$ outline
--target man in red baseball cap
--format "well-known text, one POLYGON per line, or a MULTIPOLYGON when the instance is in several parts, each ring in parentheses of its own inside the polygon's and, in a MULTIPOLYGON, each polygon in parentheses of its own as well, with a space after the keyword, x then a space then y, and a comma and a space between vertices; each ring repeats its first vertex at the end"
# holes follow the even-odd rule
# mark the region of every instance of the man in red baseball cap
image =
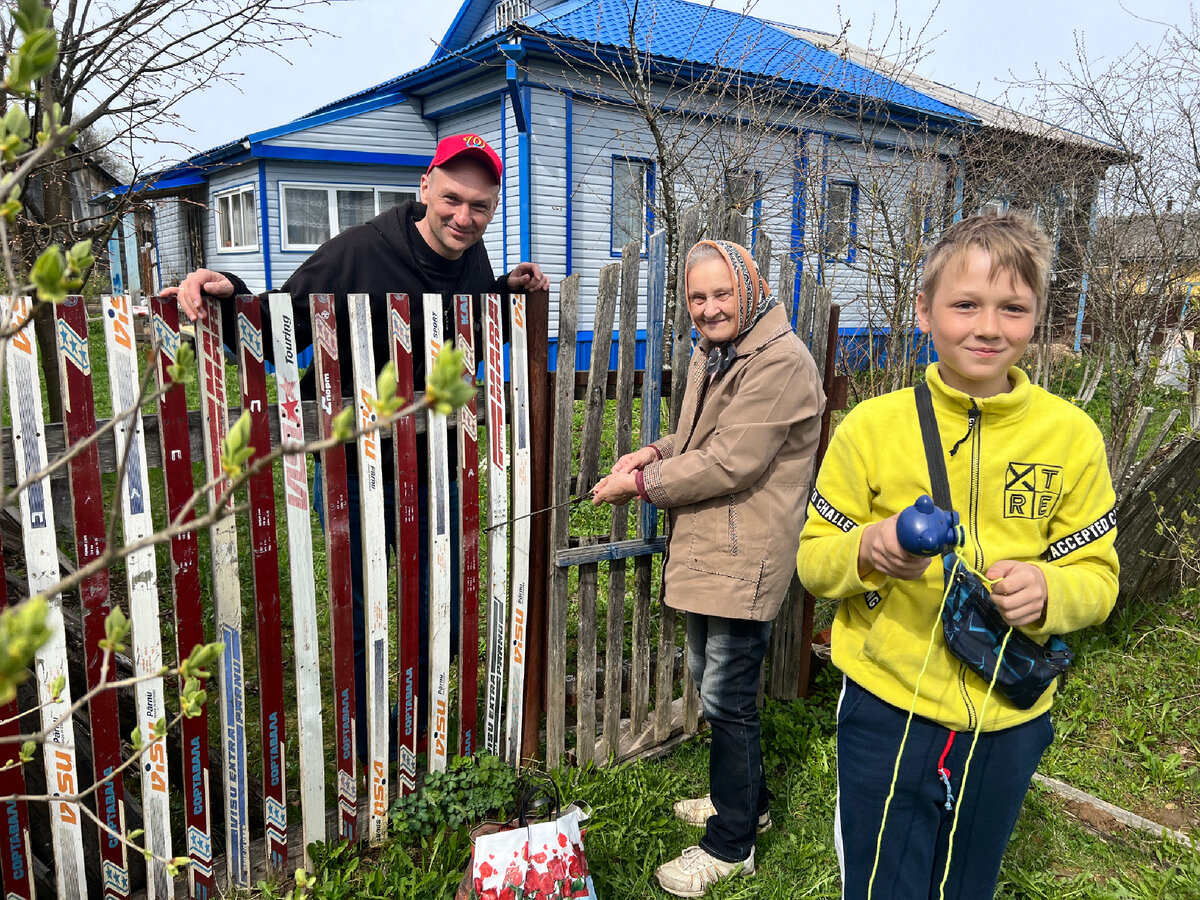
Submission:
MULTIPOLYGON (((338 317, 338 340, 343 390, 354 384, 346 294, 369 293, 373 320, 374 359, 378 370, 390 359, 387 293, 402 292, 410 295, 413 347, 424 346, 423 298, 430 293, 443 295, 443 322, 453 321, 450 304, 454 294, 464 293, 476 296, 476 358, 483 344, 478 300, 482 293, 537 293, 549 289, 549 281, 536 263, 522 262, 505 275, 495 278, 482 238, 498 204, 503 165, 493 148, 477 134, 459 134, 442 139, 420 184, 420 201, 406 200, 363 224, 353 226, 329 239, 301 264, 280 289, 292 295, 297 344, 301 349, 312 344, 308 294, 317 292, 334 293, 338 317)), ((357 737, 360 758, 366 751, 365 643, 357 460, 348 453, 352 589, 354 601, 357 737)), ((238 276, 201 268, 187 276, 177 288, 164 288, 163 297, 176 296, 180 308, 193 320, 205 314, 201 298, 205 293, 222 301, 225 344, 237 347, 237 317, 232 298, 252 292, 238 276)), ((427 581, 421 577, 419 728, 423 732, 426 714, 428 631, 427 581)), ((395 546, 391 439, 386 434, 382 440, 386 498, 385 527, 389 548, 395 546)), ((264 348, 269 355, 273 345, 265 292, 259 296, 263 304, 264 348)), ((315 398, 315 367, 310 367, 300 383, 303 399, 315 398)), ((424 387, 424 354, 413 353, 414 383, 418 391, 424 387)), ((421 497, 421 572, 426 572, 427 534, 421 497)), ((419 489, 424 495, 425 445, 422 435, 418 447, 419 489)), ((452 648, 457 646, 457 578, 453 578, 452 648)), ((321 512, 321 471, 317 464, 312 505, 321 512)), ((452 569, 457 569, 457 541, 452 546, 452 569)), ((457 484, 451 482, 451 501, 456 508, 457 484)), ((458 469, 451 459, 451 474, 458 469)))

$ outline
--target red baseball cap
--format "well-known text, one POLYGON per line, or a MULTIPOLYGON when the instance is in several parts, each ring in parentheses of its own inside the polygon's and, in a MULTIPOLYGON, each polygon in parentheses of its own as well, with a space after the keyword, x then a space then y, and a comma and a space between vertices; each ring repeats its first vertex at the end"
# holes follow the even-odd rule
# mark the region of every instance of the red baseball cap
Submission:
POLYGON ((498 184, 501 182, 503 166, 499 156, 485 140, 476 134, 460 134, 444 138, 438 143, 434 157, 427 170, 427 175, 436 167, 442 166, 451 160, 465 154, 469 154, 483 162, 498 184))

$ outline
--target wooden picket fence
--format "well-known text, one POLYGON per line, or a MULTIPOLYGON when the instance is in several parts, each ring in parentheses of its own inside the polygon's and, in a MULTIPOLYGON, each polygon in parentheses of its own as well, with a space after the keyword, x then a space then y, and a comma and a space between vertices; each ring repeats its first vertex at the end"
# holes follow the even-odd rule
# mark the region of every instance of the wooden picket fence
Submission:
MULTIPOLYGON (((369 667, 370 697, 356 697, 349 673, 349 611, 343 450, 323 451, 325 526, 307 532, 310 480, 299 455, 286 456, 251 482, 237 514, 171 541, 169 570, 150 553, 126 559, 123 592, 103 569, 80 581, 76 595, 51 597, 54 659, 39 657, 36 675, 1 716, 0 740, 50 724, 70 700, 107 679, 142 675, 135 704, 107 690, 53 731, 34 764, 0 770, 0 795, 67 795, 104 782, 84 803, 109 828, 145 828, 145 842, 161 855, 189 857, 188 873, 171 884, 162 865, 147 865, 95 827, 74 801, 0 801, 9 826, 0 864, 6 896, 207 896, 303 865, 309 840, 381 838, 389 799, 420 782, 406 744, 391 764, 374 737, 365 774, 352 753, 353 704, 371 704, 371 734, 378 735, 395 700, 403 717, 439 697, 420 698, 385 653, 386 679, 369 667), (153 741, 153 720, 169 711, 178 686, 153 677, 158 668, 213 638, 226 641, 225 654, 209 684, 206 714, 153 741), (97 646, 109 606, 121 605, 133 618, 132 654, 115 654, 106 673, 97 646), (327 578, 306 600, 304 563, 298 533, 327 553, 327 578), (136 724, 152 750, 126 777, 104 778, 129 752, 128 735, 136 724), (55 670, 70 674, 63 697, 51 703, 46 681, 55 670), (249 562, 238 569, 236 528, 251 539, 249 562), (316 630, 313 601, 328 604, 328 630, 316 630), (288 514, 282 531, 276 517, 275 492, 288 514), (297 672, 289 701, 282 672, 297 672), (156 642, 162 632, 175 634, 175 647, 156 642), (290 595, 279 586, 284 571, 291 577, 290 595)), ((528 338, 528 429, 488 429, 488 442, 509 446, 511 478, 526 477, 529 494, 503 517, 509 528, 479 527, 498 510, 463 500, 463 547, 479 547, 491 561, 528 554, 528 580, 520 619, 507 622, 508 678, 515 652, 524 658, 523 690, 509 696, 503 754, 516 763, 538 758, 553 766, 569 755, 577 762, 618 760, 661 750, 699 727, 697 696, 686 679, 673 610, 653 607, 651 589, 664 543, 654 508, 617 508, 604 537, 571 536, 569 502, 597 481, 603 408, 616 400, 616 456, 633 447, 633 397, 642 395, 641 443, 656 438, 664 403, 676 420, 681 395, 663 381, 663 348, 670 346, 672 371, 685 371, 692 331, 681 303, 669 343, 663 337, 666 260, 663 234, 648 241, 649 296, 641 298, 638 248, 602 273, 596 306, 591 370, 549 372, 546 297, 531 297, 524 316, 528 338), (644 371, 634 372, 636 322, 642 303, 650 326, 644 371), (583 399, 582 453, 572 458, 572 422, 583 399), (619 294, 619 368, 607 371, 619 294), (608 579, 602 624, 597 615, 600 574, 608 579), (573 612, 567 586, 572 568, 579 576, 573 612), (516 471, 521 452, 529 472, 516 471)), ((96 560, 106 540, 133 540, 183 513, 186 497, 203 486, 210 508, 221 503, 219 439, 242 410, 225 398, 218 329, 196 327, 201 410, 188 410, 181 388, 162 394, 156 415, 142 414, 107 433, 53 476, 32 481, 21 494, 21 517, 0 509, 0 539, 11 551, 24 544, 27 578, 8 573, 11 603, 96 560), (117 471, 140 476, 136 519, 128 498, 105 507, 117 471), (29 501, 36 494, 51 543, 31 544, 29 501)), ((6 489, 109 424, 94 417, 93 392, 112 391, 114 409, 127 408, 136 394, 138 358, 151 347, 160 373, 173 363, 180 339, 175 304, 155 301, 153 322, 136 337, 127 299, 103 299, 111 384, 91 386, 87 314, 81 298, 71 298, 56 311, 67 423, 44 423, 33 354, 19 390, 10 354, 7 384, 14 427, 2 437, 6 489)), ((277 368, 278 405, 269 403, 255 302, 238 305, 246 320, 239 371, 241 403, 253 412, 250 444, 258 449, 327 436, 346 386, 322 384, 320 399, 297 404, 294 365, 277 368)), ((813 604, 794 582, 773 634, 765 691, 776 698, 802 695, 807 685, 813 604)), ((447 746, 428 753, 429 767, 441 767, 452 752, 478 753, 487 705, 488 659, 466 652, 458 664, 457 734, 449 741, 441 715, 429 721, 447 746)), ((804 278, 795 317, 825 375, 830 410, 842 403, 828 354, 838 327, 826 294, 804 278)), ((463 579, 463 646, 475 647, 494 592, 466 552, 462 572, 430 575, 463 579)), ((579 279, 562 283, 557 359, 574 360, 579 279)), ((330 300, 313 295, 318 373, 336 373, 330 300)), ((402 600, 382 600, 374 594, 402 646, 416 636, 402 600)), ((482 465, 473 442, 459 441, 460 486, 482 465)), ((400 514, 397 566, 412 566, 411 535, 400 514)), ((397 447, 414 438, 428 427, 423 413, 396 429, 397 447)), ((357 394, 374 389, 372 360, 356 360, 357 394)), ((396 505, 412 510, 416 483, 401 472, 396 505)), ((780 297, 792 298, 796 271, 787 263, 775 281, 780 297)), ((449 427, 462 440, 475 431, 472 408, 449 427)), ((494 424, 496 394, 484 393, 477 420, 494 424)), ((449 657, 449 643, 437 620, 431 658, 449 657)), ((404 394, 403 328, 396 325, 393 346, 404 394)), ((685 216, 685 245, 700 232, 698 211, 685 216)), ((510 482, 487 497, 517 496, 523 485, 510 482)), ((765 237, 757 245, 764 274, 771 251, 765 237)), ((383 534, 379 507, 363 529, 383 534)), ((289 352, 275 317, 278 360, 289 352)), ((745 240, 735 220, 725 234, 745 240)), ((468 360, 485 359, 485 348, 473 348, 468 360)))
MULTIPOLYGON (((651 235, 646 251, 646 298, 639 296, 642 279, 640 248, 636 242, 624 247, 621 261, 601 270, 595 304, 590 370, 571 378, 555 377, 551 496, 552 562, 548 611, 546 761, 552 766, 567 758, 581 764, 620 761, 661 752, 699 729, 699 699, 686 668, 682 617, 665 604, 653 605, 652 586, 667 538, 659 533, 659 511, 643 501, 612 508, 607 534, 571 533, 570 498, 583 497, 600 478, 599 461, 606 407, 614 403, 612 459, 659 438, 663 399, 667 401, 670 431, 677 424, 684 382, 664 379, 664 304, 668 276, 674 278, 683 297, 683 257, 677 272, 667 273, 665 233, 651 235), (647 326, 644 370, 635 371, 636 331, 639 309, 644 309, 647 326), (576 402, 584 401, 578 457, 572 451, 576 402), (634 443, 634 397, 642 397, 639 440, 634 443), (618 341, 616 373, 608 371, 614 322, 618 341), (570 614, 570 569, 577 570, 574 615, 570 614), (629 515, 635 515, 635 535, 630 537, 629 515), (574 642, 569 640, 569 622, 575 623, 574 642), (607 595, 600 598, 598 588, 606 580, 607 595)), ((787 259, 773 285, 813 353, 828 395, 819 456, 828 440, 830 413, 845 406, 846 378, 833 373, 839 310, 809 276, 801 279, 798 306, 793 310, 797 270, 787 259)), ((810 673, 814 602, 794 577, 773 629, 764 671, 763 691, 772 698, 789 699, 806 694, 810 673)), ((703 229, 699 207, 687 210, 681 220, 681 247, 707 234, 746 244, 746 219, 737 215, 703 229)), ((574 359, 580 279, 572 275, 560 290, 558 359, 574 359)), ((670 373, 686 372, 694 340, 685 302, 679 302, 672 325, 670 373)), ((756 243, 756 263, 770 283, 771 244, 764 234, 756 243)))

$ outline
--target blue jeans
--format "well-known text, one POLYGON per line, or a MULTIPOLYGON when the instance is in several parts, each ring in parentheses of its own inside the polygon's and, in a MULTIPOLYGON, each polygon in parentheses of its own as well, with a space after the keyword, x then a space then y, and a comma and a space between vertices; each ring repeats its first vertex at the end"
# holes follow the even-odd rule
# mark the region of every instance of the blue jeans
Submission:
POLYGON ((704 715, 711 729, 710 766, 710 795, 717 814, 709 818, 700 846, 711 855, 728 863, 746 860, 755 845, 758 816, 768 810, 768 795, 762 758, 760 721, 757 703, 761 669, 772 623, 686 613, 689 669, 698 689, 704 715))
MULTIPOLYGON (((1035 770, 1054 733, 1048 712, 1024 724, 998 731, 981 733, 972 760, 965 794, 962 790, 963 769, 970 750, 973 733, 953 733, 936 722, 914 715, 901 759, 895 793, 888 810, 872 895, 891 900, 927 900, 938 897, 957 805, 961 806, 944 896, 964 900, 984 900, 993 896, 1001 861, 1035 770), (939 764, 947 772, 953 801, 947 810, 947 788, 939 772, 939 764)), ((845 900, 867 898, 884 808, 908 712, 891 706, 846 677, 838 708, 838 795, 835 830, 845 900)))
MULTIPOLYGON (((348 482, 348 507, 353 608, 356 729, 356 740, 360 760, 366 761, 367 733, 366 640, 359 488, 357 477, 349 477, 348 482)), ((428 716, 429 650, 428 500, 427 485, 418 484, 419 577, 419 635, 418 692, 416 698, 418 736, 426 733, 428 716)), ((450 529, 451 539, 451 659, 458 653, 460 592, 458 527, 452 524, 450 529)), ((396 545, 395 491, 392 483, 384 482, 384 524, 387 550, 394 552, 396 545)), ((323 486, 321 465, 316 463, 313 490, 313 504, 324 527, 321 499, 323 486)), ((458 486, 456 481, 449 481, 450 521, 456 524, 458 515, 458 486)), ((397 707, 392 705, 389 740, 393 760, 398 746, 397 707)))

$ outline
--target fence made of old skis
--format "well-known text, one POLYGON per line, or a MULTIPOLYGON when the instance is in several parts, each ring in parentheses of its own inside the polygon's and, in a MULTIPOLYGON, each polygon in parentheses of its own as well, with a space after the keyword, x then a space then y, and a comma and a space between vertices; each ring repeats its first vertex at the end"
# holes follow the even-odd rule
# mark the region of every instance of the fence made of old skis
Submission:
MULTIPOLYGON (((187 411, 182 387, 161 394, 156 415, 128 416, 118 441, 109 433, 53 475, 33 478, 20 495, 28 596, 96 558, 121 527, 96 514, 124 516, 129 539, 152 527, 129 516, 152 512, 154 524, 192 517, 187 500, 198 490, 235 511, 200 534, 183 533, 169 542, 170 568, 156 574, 158 603, 135 602, 133 659, 116 654, 101 673, 94 647, 111 605, 128 606, 148 577, 129 560, 127 598, 107 595, 102 576, 83 581, 78 595, 51 596, 53 638, 39 656, 37 678, 13 705, 49 724, 83 689, 140 672, 151 678, 128 711, 105 693, 51 733, 43 767, 8 770, 8 793, 39 793, 47 782, 65 797, 106 777, 135 723, 149 742, 154 710, 165 716, 179 685, 155 683, 149 669, 160 654, 170 664, 204 639, 224 642, 204 716, 186 720, 166 737, 170 779, 153 758, 87 803, 108 827, 145 828, 146 846, 190 858, 188 873, 173 884, 174 895, 207 898, 305 863, 311 840, 382 838, 387 802, 419 784, 418 748, 437 769, 457 750, 561 762, 571 738, 576 761, 619 759, 663 746, 698 727, 698 705, 684 673, 673 611, 653 606, 651 591, 664 541, 654 508, 642 505, 630 540, 628 506, 614 509, 602 536, 573 540, 566 503, 598 480, 603 406, 616 400, 616 456, 657 436, 662 407, 678 410, 678 393, 663 392, 664 347, 676 369, 685 367, 692 329, 681 308, 665 341, 666 251, 661 234, 648 247, 649 292, 641 297, 641 262, 635 245, 601 279, 594 326, 593 365, 578 381, 570 365, 548 372, 547 297, 457 299, 434 323, 439 338, 466 340, 481 315, 486 344, 468 351, 467 379, 480 359, 487 376, 479 412, 468 408, 451 422, 421 413, 394 426, 397 546, 393 591, 376 548, 366 594, 368 697, 355 694, 346 453, 356 453, 360 482, 382 478, 379 435, 322 452, 319 501, 302 455, 275 461, 273 486, 263 478, 232 494, 221 482, 221 439, 242 411, 228 402, 218 306, 195 327, 200 409, 187 411), (428 462, 441 467, 455 429, 460 519, 453 523, 435 469, 432 514, 433 674, 427 695, 417 692, 418 589, 416 440, 429 418, 441 428, 428 462), (459 665, 449 666, 448 583, 460 585, 459 665), (502 316, 510 316, 517 347, 510 395, 503 384, 502 316), (46 541, 57 506, 64 531, 77 537, 74 560, 46 541), (634 371, 638 309, 651 325, 644 371, 634 371), (166 825, 156 791, 165 785, 186 817, 166 825), (580 459, 570 452, 575 403, 585 399, 580 459), (487 488, 481 492, 477 420, 487 424, 487 488), (455 531, 461 544, 460 571, 451 571, 443 543, 455 531), (50 683, 72 663, 76 670, 59 700, 51 701, 50 683), (416 723, 421 708, 429 712, 430 746, 419 749, 416 723), (568 572, 579 569, 578 610, 569 613, 568 572), (367 747, 356 743, 356 710, 367 711, 367 747), (617 372, 607 371, 614 324, 620 334, 617 372), (567 655, 570 618, 578 625, 574 659, 567 655), (631 420, 639 385, 644 408, 640 427, 631 420), (209 746, 209 714, 220 718, 219 739, 209 746), (316 501, 324 526, 313 526, 307 510, 316 501), (105 506, 105 492, 125 491, 117 506, 105 506), (309 548, 326 553, 324 579, 309 548), (157 644, 159 622, 176 640, 157 644), (601 566, 607 571, 608 594, 599 597, 601 566), (133 454, 140 467, 137 484, 128 477, 133 454), (487 622, 481 666, 479 615, 487 622), (483 748, 475 736, 482 704, 483 748)), ((240 386, 256 452, 329 436, 345 403, 367 424, 376 361, 360 316, 356 385, 343 384, 335 308, 332 295, 310 296, 317 400, 299 401, 293 303, 285 296, 225 307, 239 316, 240 386), (268 355, 279 364, 273 377, 261 363, 268 355), (274 377, 276 409, 265 400, 274 377)), ((7 805, 11 837, 0 870, 8 895, 166 895, 161 865, 150 868, 97 831, 75 803, 7 805)), ((94 412, 84 303, 73 297, 58 310, 60 363, 81 373, 65 380, 67 424, 42 423, 34 342, 21 331, 10 346, 8 387, 14 424, 3 443, 7 483, 34 475, 89 433, 107 428, 94 412)), ((175 304, 154 298, 152 321, 136 339, 136 362, 152 346, 154 372, 114 371, 119 352, 108 353, 114 410, 135 405, 139 384, 165 386, 182 339, 175 304)), ((793 697, 807 685, 808 605, 795 589, 775 628, 768 692, 793 697)), ((412 346, 412 315, 424 316, 427 298, 389 295, 386 328, 401 395, 412 394, 412 358, 435 348, 412 346)), ((829 319, 815 286, 805 283, 797 319, 821 364, 829 319)), ((579 279, 561 284, 558 359, 574 360, 579 279)), ((105 298, 97 311, 111 311, 110 347, 134 335, 119 298, 105 298)), ((370 499, 361 533, 383 537, 382 505, 370 499)), ((795 269, 784 265, 777 292, 791 298, 795 269)), ((770 246, 758 243, 764 271, 770 246)), ((683 220, 694 237, 697 216, 683 220)))

